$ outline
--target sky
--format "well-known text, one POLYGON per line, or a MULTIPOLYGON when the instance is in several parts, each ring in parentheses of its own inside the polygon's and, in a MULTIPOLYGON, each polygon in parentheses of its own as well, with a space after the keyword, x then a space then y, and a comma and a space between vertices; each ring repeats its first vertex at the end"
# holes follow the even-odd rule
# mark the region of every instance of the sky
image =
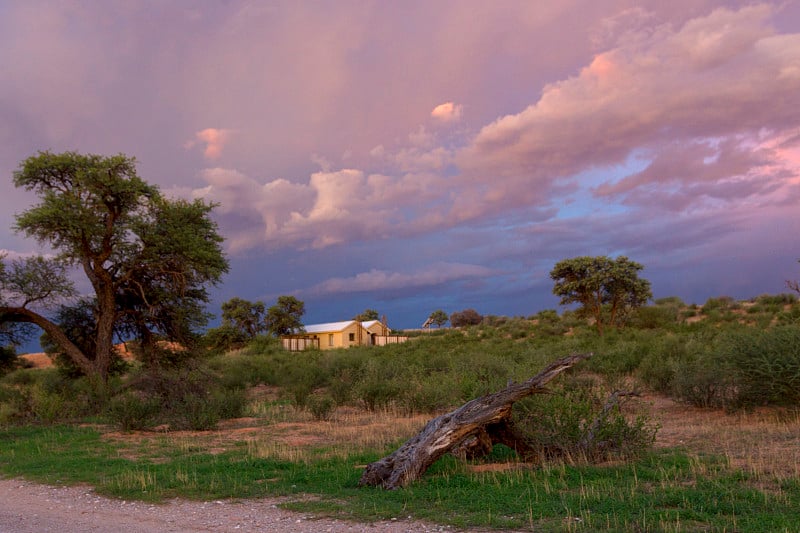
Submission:
POLYGON ((800 279, 800 2, 785 0, 759 3, 709 0, 416 1, 248 1, 6 0, 0 2, 0 247, 9 259, 48 251, 13 231, 14 216, 37 202, 32 194, 13 187, 12 176, 23 160, 41 150, 134 156, 140 176, 172 198, 200 198, 220 205, 213 211, 232 268, 212 293, 208 311, 218 315, 221 303, 235 296, 272 305, 281 294, 305 301, 307 323, 346 320, 368 308, 378 310, 394 328, 418 328, 432 311, 474 309, 482 314, 529 316, 545 309, 560 309, 548 273, 559 260, 586 255, 626 256, 642 264, 656 298, 675 296, 698 305, 718 295, 743 299, 788 291, 785 280, 800 279))

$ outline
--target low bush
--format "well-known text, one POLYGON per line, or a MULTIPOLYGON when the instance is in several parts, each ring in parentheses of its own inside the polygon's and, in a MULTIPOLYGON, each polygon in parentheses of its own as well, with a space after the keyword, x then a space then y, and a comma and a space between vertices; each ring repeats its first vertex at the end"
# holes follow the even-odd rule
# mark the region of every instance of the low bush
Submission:
POLYGON ((196 361, 182 368, 144 368, 132 376, 126 385, 125 392, 111 399, 107 413, 109 420, 125 430, 146 428, 166 424, 172 429, 184 429, 201 430, 214 428, 221 419, 241 416, 246 406, 245 388, 226 388, 223 381, 196 361))
POLYGON ((642 329, 662 329, 666 330, 673 329, 679 322, 680 308, 669 305, 655 306, 642 307, 635 310, 628 320, 628 325, 635 328, 642 329))
POLYGON ((720 297, 715 297, 709 298, 703 306, 702 305, 701 311, 703 314, 707 314, 713 310, 725 310, 730 309, 734 307, 736 302, 732 297, 726 296, 722 296, 720 297))
POLYGON ((23 393, 19 388, 3 384, 0 384, 0 425, 9 425, 20 421, 24 419, 27 409, 27 399, 23 393))
POLYGON ((619 402, 611 402, 592 381, 573 378, 550 394, 533 396, 516 403, 514 407, 514 426, 523 435, 526 445, 535 450, 540 459, 564 458, 568 460, 597 462, 615 458, 636 458, 651 447, 655 439, 657 428, 645 415, 635 415, 628 417, 622 413, 619 402))
POLYGON ((315 420, 328 420, 331 418, 336 407, 336 402, 330 395, 313 395, 308 399, 307 406, 315 420))
POLYGON ((721 365, 715 356, 704 356, 686 363, 674 374, 671 388, 673 396, 694 406, 705 408, 727 408, 736 403, 736 385, 729 371, 721 365))
POLYGON ((750 329, 732 332, 725 337, 720 348, 719 360, 726 362, 735 382, 737 392, 735 401, 740 406, 747 407, 759 405, 796 405, 800 400, 800 326, 792 325, 763 330, 750 329))
POLYGON ((107 416, 110 422, 124 431, 141 430, 151 427, 162 409, 158 399, 152 397, 148 398, 132 392, 129 392, 119 395, 111 399, 108 406, 107 416))

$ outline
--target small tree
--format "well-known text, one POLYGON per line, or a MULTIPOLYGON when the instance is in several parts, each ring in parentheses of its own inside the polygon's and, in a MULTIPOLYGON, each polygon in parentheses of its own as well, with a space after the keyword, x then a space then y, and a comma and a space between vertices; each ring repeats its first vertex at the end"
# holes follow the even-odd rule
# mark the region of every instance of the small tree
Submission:
POLYGON ((366 310, 352 318, 355 320, 360 322, 363 322, 375 320, 379 320, 380 316, 378 311, 373 309, 366 309, 366 310))
POLYGON ((445 311, 440 309, 431 313, 429 317, 430 322, 437 327, 441 328, 445 324, 448 322, 449 318, 445 311))
POLYGON ((305 311, 303 302, 292 296, 284 296, 278 297, 276 304, 272 306, 267 310, 265 322, 267 331, 273 335, 277 336, 295 333, 303 330, 301 319, 305 311))
POLYGON ((236 297, 222 304, 222 319, 223 325, 231 327, 241 334, 247 339, 251 339, 255 337, 266 330, 265 317, 265 304, 260 301, 252 302, 236 297))
POLYGON ((450 322, 452 327, 460 327, 464 326, 477 325, 482 322, 483 318, 478 312, 470 308, 459 312, 455 312, 450 315, 450 322))
POLYGON ((594 318, 598 333, 602 336, 605 325, 615 325, 620 327, 625 316, 632 310, 642 306, 652 297, 649 281, 639 278, 638 272, 644 268, 641 264, 634 262, 623 256, 613 259, 606 256, 591 257, 583 256, 559 261, 550 273, 550 277, 555 281, 553 293, 561 297, 560 304, 565 305, 576 303, 580 304, 582 313, 594 318))

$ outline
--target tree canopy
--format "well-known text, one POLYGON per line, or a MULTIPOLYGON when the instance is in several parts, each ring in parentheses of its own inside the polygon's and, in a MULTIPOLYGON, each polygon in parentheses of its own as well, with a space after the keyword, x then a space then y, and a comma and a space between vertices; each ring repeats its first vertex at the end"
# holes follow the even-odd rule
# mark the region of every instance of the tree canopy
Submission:
POLYGON ((278 297, 276 304, 270 307, 267 311, 265 323, 268 331, 275 336, 285 335, 299 332, 303 330, 301 318, 305 312, 305 307, 303 302, 292 296, 285 295, 278 297))
POLYGON ((236 297, 222 304, 222 320, 223 326, 228 326, 233 328, 247 339, 251 339, 266 330, 265 317, 265 304, 261 301, 252 302, 236 297))
POLYGON ((221 350, 228 350, 242 347, 261 333, 267 331, 267 325, 265 321, 265 305, 262 301, 251 302, 241 298, 235 297, 222 304, 222 322, 219 327, 209 329, 204 336, 207 348, 221 350))
POLYGON ((450 315, 450 322, 452 327, 460 327, 480 324, 484 318, 475 309, 470 308, 462 311, 456 311, 450 315))
POLYGON ((448 322, 449 318, 447 314, 444 310, 439 309, 432 312, 429 317, 430 322, 437 327, 441 327, 448 322))
POLYGON ((110 368, 115 334, 138 339, 146 353, 153 353, 159 338, 185 343, 192 341, 194 329, 206 323, 207 316, 202 307, 208 299, 206 286, 217 283, 229 267, 221 249, 222 239, 209 215, 214 206, 199 200, 191 201, 165 199, 156 187, 147 183, 136 174, 135 159, 121 154, 109 157, 90 154, 41 152, 24 161, 13 175, 14 185, 36 193, 40 202, 17 216, 15 230, 51 248, 56 254, 54 258, 38 257, 12 262, 0 278, 0 323, 32 323, 43 329, 54 343, 87 375, 106 381, 110 368), (94 293, 92 311, 95 327, 92 343, 78 342, 65 333, 54 320, 45 316, 46 310, 69 299, 75 293, 68 272, 76 266, 87 279, 94 293))
POLYGON ((353 317, 353 320, 363 322, 375 320, 379 320, 380 318, 379 312, 377 310, 368 308, 361 313, 353 317))
POLYGON ((550 276, 555 282, 553 293, 561 298, 560 305, 568 305, 574 303, 580 304, 582 312, 594 318, 598 333, 602 335, 606 325, 621 326, 622 321, 628 312, 645 304, 652 296, 649 281, 639 278, 638 273, 645 267, 623 256, 613 259, 606 256, 582 256, 559 261, 550 272, 550 276))

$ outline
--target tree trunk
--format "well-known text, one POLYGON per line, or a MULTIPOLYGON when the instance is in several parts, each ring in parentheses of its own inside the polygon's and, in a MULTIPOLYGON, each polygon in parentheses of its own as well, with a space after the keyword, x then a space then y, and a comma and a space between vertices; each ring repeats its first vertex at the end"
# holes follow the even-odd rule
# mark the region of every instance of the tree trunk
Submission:
POLYGON ((423 475, 426 470, 445 453, 455 451, 463 456, 489 452, 494 443, 504 443, 518 450, 522 442, 515 438, 511 421, 513 403, 530 395, 547 391, 544 385, 579 362, 592 356, 592 354, 574 354, 554 362, 538 374, 523 383, 511 384, 505 389, 470 401, 453 411, 433 419, 415 436, 390 455, 366 467, 359 482, 359 486, 378 486, 390 490, 406 486, 423 475))
POLYGON ((43 316, 35 312, 23 307, 0 307, 0 317, 3 317, 7 321, 31 323, 38 326, 52 337, 52 338, 64 352, 68 356, 78 365, 85 374, 91 377, 97 375, 94 365, 78 347, 73 343, 69 339, 58 326, 43 316))

